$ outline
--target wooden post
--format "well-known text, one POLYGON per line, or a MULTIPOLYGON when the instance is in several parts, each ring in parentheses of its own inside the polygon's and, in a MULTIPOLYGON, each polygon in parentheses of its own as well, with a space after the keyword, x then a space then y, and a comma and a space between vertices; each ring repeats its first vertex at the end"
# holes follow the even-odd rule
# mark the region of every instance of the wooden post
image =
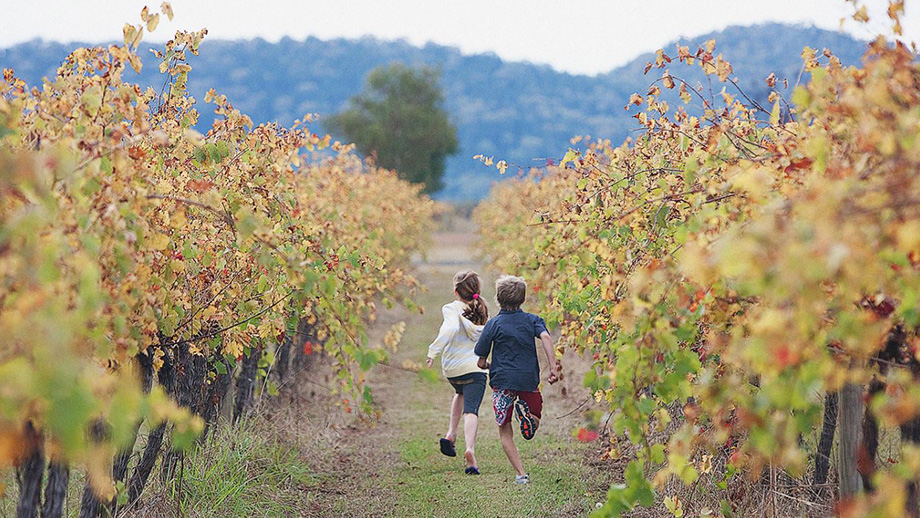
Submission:
POLYGON ((29 452, 24 458, 17 470, 17 479, 20 491, 16 509, 16 518, 37 518, 41 502, 41 491, 45 465, 42 436, 35 428, 31 422, 27 422, 25 428, 25 435, 27 443, 24 449, 29 452))
POLYGON ((832 445, 837 425, 838 403, 838 396, 837 392, 828 392, 825 397, 825 400, 822 429, 815 459, 815 471, 813 483, 816 487, 816 493, 820 495, 826 495, 824 484, 826 483, 830 465, 832 445))
POLYGON ((841 500, 856 495, 860 490, 862 484, 858 468, 858 451, 862 438, 862 423, 864 410, 863 397, 863 390, 860 385, 848 383, 841 390, 839 396, 839 417, 838 466, 839 496, 841 500))
POLYGON ((41 518, 61 518, 63 514, 64 503, 67 496, 67 492, 69 480, 69 467, 61 461, 52 459, 48 467, 48 479, 46 484, 44 502, 41 513, 41 518))

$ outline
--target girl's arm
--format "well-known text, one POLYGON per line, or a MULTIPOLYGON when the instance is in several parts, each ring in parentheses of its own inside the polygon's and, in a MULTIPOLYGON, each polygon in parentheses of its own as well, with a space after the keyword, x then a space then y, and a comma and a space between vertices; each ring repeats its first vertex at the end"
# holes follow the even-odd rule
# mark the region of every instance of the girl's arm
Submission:
POLYGON ((442 307, 443 322, 440 328, 439 333, 435 340, 431 343, 428 349, 428 365, 430 367, 436 357, 443 352, 444 348, 448 345, 453 337, 459 330, 460 323, 459 320, 459 313, 451 303, 442 307))
POLYGON ((491 352, 492 346, 493 321, 491 320, 486 323, 474 348, 474 354, 479 357, 478 359, 477 366, 481 369, 490 369, 490 364, 487 359, 491 352))

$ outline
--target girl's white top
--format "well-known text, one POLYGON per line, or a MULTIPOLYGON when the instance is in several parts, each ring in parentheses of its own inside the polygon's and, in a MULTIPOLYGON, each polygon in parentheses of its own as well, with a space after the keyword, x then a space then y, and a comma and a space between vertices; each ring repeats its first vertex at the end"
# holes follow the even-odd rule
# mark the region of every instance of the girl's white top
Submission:
POLYGON ((462 315, 467 305, 458 299, 442 307, 443 321, 438 336, 430 345, 428 351, 428 358, 435 359, 438 354, 442 354, 441 363, 445 377, 452 378, 475 372, 488 372, 477 367, 478 358, 474 352, 475 345, 480 336, 484 326, 474 324, 462 315))

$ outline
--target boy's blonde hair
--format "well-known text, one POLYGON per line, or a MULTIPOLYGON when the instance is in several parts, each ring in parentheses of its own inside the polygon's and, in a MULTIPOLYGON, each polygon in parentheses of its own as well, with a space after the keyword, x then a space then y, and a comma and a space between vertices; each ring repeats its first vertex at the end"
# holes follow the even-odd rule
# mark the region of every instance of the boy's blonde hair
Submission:
POLYGON ((501 309, 511 311, 519 309, 526 299, 526 282, 523 278, 510 275, 502 275, 496 282, 496 294, 497 301, 501 309))

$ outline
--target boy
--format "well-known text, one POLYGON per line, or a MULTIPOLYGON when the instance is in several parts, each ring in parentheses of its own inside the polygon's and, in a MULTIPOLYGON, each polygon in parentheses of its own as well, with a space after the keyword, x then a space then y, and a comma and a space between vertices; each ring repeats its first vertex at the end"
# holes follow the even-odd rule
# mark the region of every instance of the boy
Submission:
POLYGON ((523 278, 503 274, 496 282, 497 301, 501 309, 499 314, 487 322, 473 352, 479 357, 478 367, 489 370, 490 385, 493 390, 493 405, 503 449, 516 472, 515 484, 528 484, 529 478, 523 468, 518 450, 514 444, 511 418, 514 413, 519 421, 522 436, 527 440, 531 439, 537 430, 542 412, 542 397, 538 389, 540 381, 540 371, 534 338, 540 338, 551 370, 548 380, 551 384, 559 380, 559 365, 555 359, 552 341, 543 319, 536 315, 524 312, 520 308, 526 297, 526 284, 523 278), (492 357, 491 365, 486 359, 491 351, 492 357))

